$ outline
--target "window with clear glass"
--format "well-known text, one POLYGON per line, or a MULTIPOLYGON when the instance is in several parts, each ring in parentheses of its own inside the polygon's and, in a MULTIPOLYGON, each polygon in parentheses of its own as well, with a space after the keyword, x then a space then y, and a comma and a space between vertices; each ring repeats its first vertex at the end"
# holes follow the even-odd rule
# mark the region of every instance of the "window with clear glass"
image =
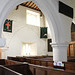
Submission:
POLYGON ((27 24, 36 26, 40 26, 40 14, 29 10, 27 10, 26 13, 27 13, 26 18, 27 18, 26 21, 27 19, 27 24))
POLYGON ((23 44, 22 49, 22 55, 25 56, 23 55, 28 56, 30 55, 30 49, 31 51, 30 44, 23 44))

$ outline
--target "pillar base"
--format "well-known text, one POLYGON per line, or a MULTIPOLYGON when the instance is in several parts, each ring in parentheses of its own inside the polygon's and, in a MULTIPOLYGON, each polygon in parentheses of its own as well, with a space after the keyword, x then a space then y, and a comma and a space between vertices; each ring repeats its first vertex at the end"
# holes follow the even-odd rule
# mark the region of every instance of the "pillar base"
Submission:
POLYGON ((67 62, 67 48, 69 43, 51 43, 51 44, 53 48, 53 61, 58 61, 67 62))

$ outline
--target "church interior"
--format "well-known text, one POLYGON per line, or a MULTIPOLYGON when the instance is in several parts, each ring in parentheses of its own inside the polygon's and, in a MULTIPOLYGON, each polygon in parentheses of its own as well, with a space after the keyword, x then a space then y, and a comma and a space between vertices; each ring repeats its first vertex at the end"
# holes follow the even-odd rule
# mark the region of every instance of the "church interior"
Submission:
MULTIPOLYGON (((75 75, 75 1, 73 0, 72 1, 72 3, 69 2, 64 0, 56 0, 55 4, 56 6, 56 8, 60 9, 57 11, 55 12, 59 14, 57 15, 58 16, 50 15, 50 11, 48 14, 49 14, 47 17, 46 14, 48 11, 43 11, 47 9, 43 7, 40 6, 43 6, 43 3, 37 2, 41 4, 39 6, 35 1, 37 0, 32 0, 26 1, 24 0, 24 1, 17 4, 8 14, 5 18, 3 17, 1 18, 4 18, 2 30, 0 33, 1 34, 0 43, 0 75, 75 75), (63 24, 60 27, 61 22, 57 23, 58 18, 56 17, 59 16, 59 20, 61 17, 61 20, 63 24), (48 16, 51 17, 51 16, 56 18, 56 19, 51 18, 51 21, 48 17, 48 16), (4 40, 1 40, 1 38, 4 38, 4 40), (40 9, 43 8, 44 8, 44 10, 40 9), (54 26, 54 30, 53 28, 54 26), (5 40, 5 44, 4 42, 5 40), (58 7, 57 6, 58 4, 58 7)), ((51 10, 55 10, 55 9, 52 8, 51 10)), ((51 11, 52 14, 54 12, 52 11, 51 11)), ((17 1, 19 0, 14 0, 17 1)), ((42 1, 44 0, 39 0, 42 1)), ((53 0, 49 0, 51 1, 53 0)), ((50 8, 49 6, 48 8, 50 8)), ((1 25, 0 27, 1 29, 1 25)))

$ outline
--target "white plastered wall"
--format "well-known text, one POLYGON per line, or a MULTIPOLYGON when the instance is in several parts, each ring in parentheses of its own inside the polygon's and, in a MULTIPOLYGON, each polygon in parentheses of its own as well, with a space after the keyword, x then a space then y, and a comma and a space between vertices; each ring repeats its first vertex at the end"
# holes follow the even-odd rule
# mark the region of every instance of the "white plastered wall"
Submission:
MULTIPOLYGON (((59 0, 34 0, 34 1, 39 7, 47 18, 51 29, 51 33, 53 38, 52 39, 52 44, 54 48, 53 49, 54 52, 52 53, 54 54, 53 57, 54 62, 56 60, 60 61, 60 58, 61 60, 62 61, 67 61, 67 53, 64 51, 67 51, 67 46, 69 44, 70 40, 70 28, 69 28, 72 21, 72 19, 68 17, 61 14, 59 14, 58 9, 58 2, 59 0), (61 58, 63 55, 64 55, 64 58, 61 58), (66 43, 67 45, 65 45, 66 43), (62 51, 62 55, 61 53, 62 51), (65 55, 63 54, 65 53, 65 55)), ((1 24, 0 29, 2 29, 2 24, 3 26, 4 20, 5 20, 7 15, 9 14, 10 10, 12 10, 12 8, 16 6, 18 4, 27 0, 5 0, 7 1, 3 0, 0 0, 0 26, 1 24)), ((71 5, 73 3, 69 2, 72 0, 60 0, 62 1, 66 3, 67 4, 71 5)), ((1 35, 1 31, 0 33, 1 35)))
MULTIPOLYGON (((30 43, 35 44, 35 47, 31 50, 30 55, 34 56, 35 55, 41 55, 39 56, 43 55, 47 55, 47 46, 46 42, 47 44, 46 40, 48 39, 40 39, 40 27, 39 26, 29 25, 26 23, 26 10, 31 10, 31 9, 21 6, 19 6, 18 10, 15 10, 15 9, 11 11, 11 12, 7 18, 8 19, 13 20, 12 33, 3 32, 2 34, 5 39, 6 37, 6 45, 8 48, 6 57, 7 56, 21 56, 22 50, 22 43, 30 43)), ((40 24, 41 26, 45 26, 43 20, 42 19, 44 18, 39 18, 40 20, 40 24)), ((41 12, 36 11, 35 12, 39 13, 41 12)), ((32 11, 34 11, 33 9, 32 11)))

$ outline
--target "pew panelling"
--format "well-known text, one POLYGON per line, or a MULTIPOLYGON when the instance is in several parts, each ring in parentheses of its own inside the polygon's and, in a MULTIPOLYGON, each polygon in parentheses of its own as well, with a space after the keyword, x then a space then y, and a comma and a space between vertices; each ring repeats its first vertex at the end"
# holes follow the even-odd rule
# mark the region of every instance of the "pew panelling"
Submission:
POLYGON ((4 59, 0 59, 0 65, 5 65, 5 60, 4 59))
POLYGON ((0 75, 23 75, 19 73, 12 70, 1 65, 0 66, 0 75))
POLYGON ((50 67, 50 68, 42 66, 34 65, 30 64, 29 66, 31 71, 33 74, 34 75, 75 75, 75 71, 67 70, 69 71, 55 69, 50 67), (34 73, 34 71, 35 71, 35 72, 34 73))
POLYGON ((5 60, 5 65, 13 65, 18 64, 22 64, 22 63, 15 61, 9 60, 5 60))
POLYGON ((53 67, 53 61, 48 61, 47 64, 48 67, 53 67))
POLYGON ((36 75, 47 75, 47 71, 45 70, 39 69, 41 68, 36 68, 36 75))
MULTIPOLYGON (((38 65, 42 66, 53 67, 53 61, 49 60, 49 57, 47 57, 47 61, 45 56, 44 59, 33 59, 36 57, 32 58, 34 57, 29 57, 28 59, 28 57, 23 60, 26 60, 28 63, 38 65)), ((71 70, 75 71, 75 63, 73 62, 65 62, 65 70, 71 70)), ((70 61, 70 59, 75 59, 74 57, 68 57, 70 61)), ((23 56, 23 58, 24 58, 24 57, 23 56)), ((41 58, 42 58, 42 57, 41 56, 41 58)), ((50 57, 50 59, 51 59, 51 58, 50 57)))
POLYGON ((75 63, 73 62, 65 62, 65 70, 70 70, 75 71, 75 63))
POLYGON ((17 64, 15 65, 8 65, 4 66, 12 70, 22 74, 23 75, 32 75, 32 73, 29 68, 28 64, 17 64))
POLYGON ((41 61, 39 60, 35 60, 35 65, 41 65, 41 61))
POLYGON ((35 60, 32 59, 31 62, 31 64, 35 64, 35 60))
POLYGON ((47 61, 41 61, 41 66, 47 66, 47 61))

